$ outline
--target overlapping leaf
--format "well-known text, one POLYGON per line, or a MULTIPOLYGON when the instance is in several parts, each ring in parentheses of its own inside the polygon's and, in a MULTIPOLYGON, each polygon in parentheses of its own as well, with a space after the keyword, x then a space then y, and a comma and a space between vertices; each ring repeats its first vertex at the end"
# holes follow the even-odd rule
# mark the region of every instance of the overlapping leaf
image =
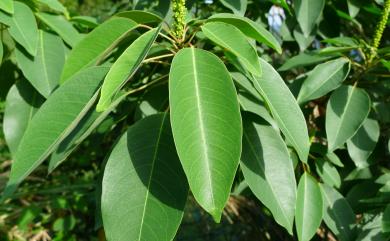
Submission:
POLYGON ((325 5, 325 0, 294 0, 294 9, 296 16, 296 17, 305 37, 308 37, 314 28, 318 20, 322 13, 323 9, 325 5))
POLYGON ((108 240, 123 241, 131 240, 158 241, 172 241, 181 222, 188 193, 188 185, 174 146, 168 114, 158 114, 144 118, 128 129, 115 146, 108 160, 104 173, 102 188, 102 197, 101 204, 103 221, 106 235, 108 240))
POLYGON ((247 7, 247 0, 220 0, 223 5, 232 10, 235 14, 243 16, 245 14, 247 7))
POLYGON ((3 0, 1 1, 0 2, 0 9, 5 11, 6 12, 10 14, 13 14, 14 12, 14 0, 3 0))
POLYGON ((169 95, 173 135, 178 153, 194 197, 203 208, 212 215, 215 220, 219 221, 224 207, 227 201, 238 165, 241 152, 242 127, 239 106, 234 85, 229 73, 221 60, 211 53, 200 49, 186 48, 178 52, 172 63, 169 82, 169 95))

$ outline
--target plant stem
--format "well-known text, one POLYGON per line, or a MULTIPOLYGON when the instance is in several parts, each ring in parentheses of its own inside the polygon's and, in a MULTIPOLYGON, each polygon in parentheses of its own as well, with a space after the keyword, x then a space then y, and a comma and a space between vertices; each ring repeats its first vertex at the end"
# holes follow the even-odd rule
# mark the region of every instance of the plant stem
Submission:
POLYGON ((382 14, 381 19, 376 28, 375 34, 373 40, 370 56, 368 63, 371 63, 374 58, 376 55, 377 50, 380 44, 383 34, 384 30, 385 30, 390 12, 390 0, 386 0, 384 4, 384 8, 382 14))
POLYGON ((173 29, 173 33, 177 39, 181 42, 183 39, 185 26, 186 10, 185 4, 185 0, 172 0, 173 20, 174 18, 173 29))

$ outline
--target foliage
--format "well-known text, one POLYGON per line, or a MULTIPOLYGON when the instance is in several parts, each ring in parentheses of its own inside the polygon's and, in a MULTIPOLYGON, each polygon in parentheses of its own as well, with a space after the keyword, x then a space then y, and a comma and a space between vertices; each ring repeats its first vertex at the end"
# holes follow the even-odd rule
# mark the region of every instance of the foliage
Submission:
MULTIPOLYGON (((84 2, 47 0, 1 0, 0 5, 1 40, 0 45, 0 109, 4 141, 0 138, 0 189, 2 193, 0 223, 0 240, 113 240, 196 240, 197 234, 186 225, 191 220, 217 228, 219 223, 236 222, 238 233, 233 228, 231 240, 318 240, 389 240, 390 158, 390 87, 389 83, 390 53, 388 34, 390 1, 321 0, 203 1, 121 1, 84 2), (246 224, 239 216, 253 217, 246 224)), ((220 237, 208 236, 199 239, 226 240, 220 237)))

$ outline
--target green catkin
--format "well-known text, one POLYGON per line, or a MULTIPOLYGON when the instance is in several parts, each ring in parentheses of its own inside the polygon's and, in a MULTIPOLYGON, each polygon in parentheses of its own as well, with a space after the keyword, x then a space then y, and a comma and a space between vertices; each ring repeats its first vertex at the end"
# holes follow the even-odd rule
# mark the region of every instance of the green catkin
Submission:
POLYGON ((173 0, 172 3, 173 17, 174 21, 173 26, 173 33, 178 40, 180 41, 183 39, 185 26, 186 13, 185 0, 173 0))
POLYGON ((370 62, 372 61, 376 54, 376 52, 380 44, 384 30, 385 30, 390 12, 390 0, 386 0, 384 6, 384 8, 382 14, 381 19, 376 28, 375 34, 373 39, 370 57, 370 62))

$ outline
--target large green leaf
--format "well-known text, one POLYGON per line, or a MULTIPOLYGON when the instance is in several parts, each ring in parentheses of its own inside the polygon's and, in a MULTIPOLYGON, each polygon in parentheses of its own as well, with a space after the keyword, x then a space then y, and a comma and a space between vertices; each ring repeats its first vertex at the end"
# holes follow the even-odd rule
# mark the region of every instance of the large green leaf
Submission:
POLYGON ((15 1, 14 4, 14 13, 12 16, 4 13, 0 11, 0 22, 5 24, 5 25, 9 26, 9 33, 21 46, 25 48, 30 55, 35 56, 37 52, 38 42, 39 37, 37 25, 35 18, 31 9, 27 6, 21 2, 15 1))
POLYGON ((40 38, 37 53, 35 57, 31 57, 27 55, 21 50, 17 48, 16 51, 16 58, 19 66, 23 72, 24 75, 39 92, 42 95, 47 98, 58 85, 61 73, 65 60, 65 54, 63 42, 58 36, 39 30, 39 34, 40 38))
POLYGON ((91 107, 97 97, 98 90, 101 82, 108 70, 108 67, 94 67, 85 70, 76 75, 65 84, 55 91, 47 101, 42 106, 29 124, 17 150, 11 170, 10 178, 5 191, 5 196, 11 195, 19 183, 47 158, 50 154, 67 135, 75 128, 78 123, 91 107))
POLYGON ((321 97, 333 90, 339 87, 348 75, 350 68, 350 63, 348 59, 344 58, 340 58, 316 66, 308 75, 302 86, 297 99, 299 103, 301 103, 321 97))
POLYGON ((271 33, 262 26, 248 18, 239 16, 233 14, 225 13, 220 14, 216 14, 211 16, 207 21, 209 22, 213 21, 224 22, 235 26, 247 36, 254 39, 260 43, 263 43, 274 49, 279 53, 283 52, 279 43, 271 33))
POLYGON ((341 146, 358 131, 366 118, 370 110, 371 103, 369 96, 365 91, 354 86, 346 86, 344 85, 333 92, 327 105, 326 116, 326 130, 328 141, 328 147, 329 151, 333 151, 341 146))
POLYGON ((230 24, 219 22, 209 22, 202 26, 202 30, 206 37, 235 55, 242 63, 249 72, 257 76, 261 76, 261 68, 255 48, 250 44, 243 33, 239 29, 234 26, 230 24))
POLYGON ((339 193, 334 189, 325 184, 321 185, 324 204, 324 221, 331 231, 342 241, 350 241, 354 240, 355 234, 355 215, 352 209, 346 199, 339 193))
POLYGON ((374 119, 367 118, 363 124, 352 138, 347 141, 347 146, 348 152, 355 164, 359 168, 363 168, 369 166, 368 159, 373 151, 379 139, 380 133, 380 127, 378 121, 374 119))
POLYGON ((313 65, 319 63, 323 62, 330 59, 334 57, 334 56, 325 55, 321 55, 317 53, 300 53, 300 54, 288 59, 278 70, 281 71, 286 71, 295 68, 313 65))
POLYGON ((153 13, 139 10, 133 10, 131 11, 126 11, 118 13, 116 16, 121 17, 128 18, 138 23, 138 24, 155 23, 159 23, 163 21, 163 19, 157 15, 153 13))
POLYGON ((113 65, 107 75, 102 86, 100 98, 97 107, 97 111, 99 112, 103 111, 109 107, 112 101, 112 99, 115 95, 126 82, 133 76, 140 66, 147 55, 151 47, 158 35, 160 28, 156 28, 147 32, 134 41, 122 54, 113 65))
POLYGON ((335 167, 329 162, 321 158, 318 158, 315 163, 317 172, 323 181, 330 186, 332 186, 338 188, 341 186, 341 179, 340 175, 335 167))
POLYGON ((295 215, 296 228, 298 236, 299 241, 309 241, 315 234, 321 223, 323 215, 323 204, 322 195, 320 187, 318 183, 313 177, 306 173, 304 173, 301 178, 298 187, 297 199, 297 203, 295 215))
POLYGON ((220 0, 221 3, 226 7, 232 10, 235 14, 243 16, 245 14, 247 7, 247 0, 220 0))
POLYGON ((310 145, 306 123, 302 112, 294 97, 280 76, 272 66, 262 59, 260 59, 263 73, 261 77, 254 78, 253 82, 255 87, 262 95, 279 127, 287 139, 295 149, 303 162, 306 162, 309 152, 310 145))
POLYGON ((78 72, 87 67, 92 65, 96 65, 101 59, 109 51, 124 37, 132 30, 137 27, 137 23, 127 18, 114 17, 97 27, 75 46, 68 57, 63 70, 61 78, 62 83, 78 72))
POLYGON ((308 37, 314 28, 317 22, 321 15, 325 5, 325 0, 295 0, 293 1, 294 5, 294 9, 296 16, 296 17, 305 37, 308 37))
POLYGON ((242 126, 238 102, 234 85, 229 73, 221 60, 211 53, 200 49, 186 48, 179 51, 172 62, 169 83, 169 95, 173 135, 178 153, 194 197, 203 208, 212 215, 215 220, 219 221, 224 207, 228 199, 238 165, 241 152, 242 126))
POLYGON ((169 120, 167 114, 158 114, 144 118, 128 129, 115 146, 108 160, 104 173, 102 188, 102 197, 101 204, 104 227, 108 240, 123 241, 131 240, 158 241, 168 241, 173 240, 181 221, 188 193, 188 186, 174 146, 169 120))
POLYGON ((13 14, 14 12, 14 0, 1 0, 0 3, 0 9, 5 11, 6 12, 10 14, 13 14))
POLYGON ((12 155, 15 156, 17 148, 28 125, 35 113, 44 101, 43 97, 39 95, 39 93, 24 79, 17 82, 9 91, 6 100, 6 105, 4 115, 3 129, 5 138, 12 155))
POLYGON ((290 159, 289 152, 283 140, 277 131, 260 118, 250 115, 244 115, 244 128, 243 147, 241 159, 241 168, 243 172, 245 180, 254 194, 271 212, 276 222, 287 229, 290 234, 292 234, 296 200, 296 183, 292 160, 290 159))
POLYGON ((70 47, 73 47, 82 40, 82 36, 65 17, 60 15, 56 15, 40 12, 41 13, 36 13, 36 16, 58 34, 70 47))
POLYGON ((38 2, 39 2, 58 12, 65 13, 66 15, 67 11, 67 10, 62 3, 58 0, 38 0, 38 2))

